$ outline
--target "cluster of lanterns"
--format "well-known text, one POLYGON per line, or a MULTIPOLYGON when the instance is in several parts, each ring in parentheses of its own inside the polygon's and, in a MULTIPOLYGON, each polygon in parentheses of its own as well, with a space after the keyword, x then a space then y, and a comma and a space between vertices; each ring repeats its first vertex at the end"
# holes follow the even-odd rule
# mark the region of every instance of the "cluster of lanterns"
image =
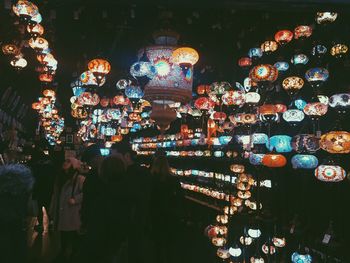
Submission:
POLYGON ((71 84, 73 95, 70 100, 71 104, 71 114, 78 122, 80 126, 78 134, 83 141, 92 141, 104 143, 104 147, 107 149, 111 146, 113 142, 118 142, 122 140, 123 136, 131 132, 135 132, 143 128, 149 127, 153 123, 150 119, 150 103, 142 99, 143 95, 143 90, 137 85, 133 85, 131 81, 126 79, 122 79, 118 81, 114 92, 114 96, 101 95, 98 89, 106 83, 106 75, 111 71, 111 64, 106 60, 100 58, 91 60, 88 64, 88 70, 82 73, 79 78, 71 84))
MULTIPOLYGON (((284 60, 279 56, 277 61, 271 62, 273 58, 272 54, 288 45, 291 41, 302 42, 313 36, 313 28, 308 25, 301 25, 292 30, 283 30, 276 32, 274 39, 263 42, 259 47, 250 48, 248 56, 240 58, 237 64, 248 74, 241 85, 238 81, 232 85, 225 81, 197 86, 197 97, 187 104, 183 104, 175 110, 177 118, 183 119, 179 133, 150 138, 138 138, 133 140, 133 146, 140 155, 153 155, 156 149, 164 149, 167 155, 173 157, 221 157, 234 158, 240 155, 251 165, 271 169, 278 169, 290 164, 293 169, 311 170, 317 180, 332 183, 340 182, 346 178, 346 171, 341 165, 340 159, 350 152, 350 133, 342 128, 342 122, 350 107, 350 92, 337 93, 327 97, 324 88, 332 73, 322 59, 328 54, 337 61, 348 54, 348 45, 337 41, 328 47, 321 43, 315 44, 310 52, 303 53, 299 50, 291 57, 284 60), (322 133, 319 121, 328 114, 334 114, 337 118, 332 128, 322 133), (304 97, 304 89, 312 93, 313 97, 307 101, 304 97), (279 99, 284 92, 289 99, 288 103, 279 99), (275 127, 289 127, 285 133, 275 127), (304 131, 298 133, 298 127, 304 127, 304 131), (240 148, 231 151, 231 146, 240 148), (270 62, 270 64, 260 62, 261 60, 270 62)), ((234 176, 221 173, 201 171, 194 169, 183 170, 172 168, 172 173, 181 177, 182 187, 187 190, 203 194, 229 203, 217 218, 217 223, 206 230, 214 245, 218 247, 217 254, 224 262, 240 262, 248 259, 251 262, 265 262, 274 257, 279 250, 286 245, 286 239, 276 233, 268 235, 267 242, 261 244, 259 239, 263 234, 259 227, 245 228, 241 236, 232 238, 230 221, 233 215, 241 212, 243 206, 251 210, 258 211, 262 208, 262 203, 252 198, 252 187, 265 186, 251 175, 246 173, 244 165, 234 164, 230 168, 234 176), (196 177, 209 178, 235 185, 237 190, 230 194, 220 189, 205 186, 187 180, 196 177), (250 244, 256 244, 258 254, 248 248, 250 244)), ((324 12, 317 13, 316 20, 318 25, 330 24, 338 18, 337 13, 324 12)), ((292 262, 311 262, 312 258, 308 253, 299 251, 290 255, 292 262)), ((151 61, 145 69, 147 77, 154 76, 156 69, 151 61)), ((165 96, 164 101, 172 99, 165 96)), ((271 181, 265 185, 271 186, 271 181)))
POLYGON ((180 106, 182 102, 190 101, 192 94, 192 87, 193 65, 198 61, 198 53, 192 48, 176 48, 177 34, 172 32, 159 32, 154 35, 156 45, 144 48, 140 51, 139 60, 130 66, 130 73, 135 80, 122 79, 117 82, 113 97, 100 95, 99 88, 105 84, 107 75, 111 69, 109 62, 103 59, 94 59, 88 63, 88 71, 82 73, 77 81, 72 83, 73 97, 71 97, 71 115, 79 121, 80 127, 78 134, 84 141, 98 140, 104 142, 106 149, 114 142, 122 141, 123 135, 153 126, 154 122, 163 133, 177 116, 175 109, 180 106))
POLYGON ((250 262, 265 262, 265 260, 276 259, 276 255, 286 244, 286 239, 276 231, 265 238, 266 242, 262 244, 261 240, 264 235, 261 226, 260 220, 254 220, 246 227, 241 231, 232 226, 233 215, 240 213, 247 209, 253 213, 258 213, 262 209, 262 205, 258 199, 256 200, 252 197, 253 187, 271 187, 271 180, 266 180, 262 181, 258 180, 248 173, 244 165, 238 162, 231 165, 230 169, 233 174, 234 182, 235 190, 226 196, 229 205, 223 207, 221 213, 216 218, 216 223, 206 228, 206 234, 210 239, 212 243, 217 249, 217 256, 225 262, 245 262, 246 259, 250 262), (255 251, 254 254, 250 252, 255 251))
POLYGON ((15 69, 20 70, 26 67, 28 63, 23 54, 22 49, 25 47, 29 47, 35 51, 36 57, 39 64, 36 68, 36 70, 39 74, 39 79, 43 87, 43 97, 39 97, 38 102, 33 102, 32 107, 33 109, 38 111, 40 120, 45 136, 49 143, 53 145, 60 142, 59 137, 63 129, 64 123, 64 119, 59 116, 57 107, 55 107, 56 95, 54 91, 51 87, 57 67, 58 63, 49 47, 49 43, 43 36, 45 30, 43 26, 41 25, 42 17, 37 6, 30 1, 20 0, 12 6, 12 11, 19 19, 19 24, 25 27, 28 38, 24 38, 20 43, 4 43, 2 46, 2 50, 4 54, 10 57, 10 63, 15 69))
POLYGON ((39 97, 37 102, 32 103, 32 108, 38 112, 39 116, 39 124, 43 129, 45 138, 50 145, 61 144, 60 136, 63 131, 64 127, 64 118, 59 115, 56 106, 55 108, 56 94, 53 90, 49 89, 45 89, 43 92, 43 96, 39 97))

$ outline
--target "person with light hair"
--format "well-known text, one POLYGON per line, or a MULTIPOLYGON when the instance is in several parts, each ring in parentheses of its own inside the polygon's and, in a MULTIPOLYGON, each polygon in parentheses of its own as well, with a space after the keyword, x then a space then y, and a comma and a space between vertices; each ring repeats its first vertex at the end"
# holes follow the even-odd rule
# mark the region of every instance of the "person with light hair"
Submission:
POLYGON ((83 197, 83 193, 82 191, 85 177, 79 174, 79 170, 81 166, 81 162, 75 158, 71 157, 65 160, 62 166, 62 172, 57 176, 50 208, 50 214, 51 218, 54 222, 54 229, 60 231, 61 246, 58 260, 71 258, 77 253, 79 244, 79 231, 81 226, 80 213, 81 205, 83 197), (68 252, 70 249, 71 253, 68 252))

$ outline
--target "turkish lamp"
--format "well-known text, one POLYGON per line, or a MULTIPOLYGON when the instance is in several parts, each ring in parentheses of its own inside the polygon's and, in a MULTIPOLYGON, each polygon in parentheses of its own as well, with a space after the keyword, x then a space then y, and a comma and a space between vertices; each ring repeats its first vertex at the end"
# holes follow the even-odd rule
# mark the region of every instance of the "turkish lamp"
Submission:
POLYGON ((198 61, 199 60, 199 56, 198 52, 194 49, 189 47, 182 47, 175 49, 172 54, 172 59, 175 64, 178 64, 181 68, 184 74, 184 76, 187 76, 188 72, 193 69, 192 68, 198 61))

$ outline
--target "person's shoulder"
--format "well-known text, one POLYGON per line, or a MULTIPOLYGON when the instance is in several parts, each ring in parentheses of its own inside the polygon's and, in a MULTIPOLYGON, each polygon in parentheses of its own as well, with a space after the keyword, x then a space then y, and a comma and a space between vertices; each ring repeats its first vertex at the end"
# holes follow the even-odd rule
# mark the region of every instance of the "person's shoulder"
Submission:
POLYGON ((83 183, 84 182, 86 177, 80 174, 78 174, 77 177, 78 182, 83 183))

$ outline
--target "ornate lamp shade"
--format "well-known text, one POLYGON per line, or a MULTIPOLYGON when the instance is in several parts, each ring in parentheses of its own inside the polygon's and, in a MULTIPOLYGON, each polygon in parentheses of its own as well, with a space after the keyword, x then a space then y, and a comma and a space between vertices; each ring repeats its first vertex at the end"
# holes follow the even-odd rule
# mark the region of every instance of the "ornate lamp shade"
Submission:
POLYGON ((249 92, 245 94, 245 103, 250 104, 255 104, 259 103, 259 102, 261 98, 260 94, 256 92, 249 92))
POLYGON ((120 79, 116 84, 116 86, 119 90, 123 90, 124 89, 128 86, 131 85, 131 81, 129 80, 124 79, 120 79))
POLYGON ((212 119, 216 121, 223 122, 226 120, 227 116, 225 112, 214 112, 211 117, 212 119))
POLYGON ((111 68, 111 67, 110 63, 106 60, 102 59, 93 59, 88 63, 88 67, 89 71, 93 73, 96 78, 98 83, 100 83, 105 76, 106 75, 110 72, 111 68))
POLYGON ((275 103, 276 112, 279 113, 283 113, 287 110, 287 106, 283 104, 279 103, 277 103, 276 105, 275 103))
POLYGON ((220 82, 215 82, 210 85, 210 94, 213 95, 222 95, 224 94, 231 89, 231 85, 227 82, 224 81, 220 82))
POLYGON ((275 35, 275 40, 278 44, 283 45, 284 45, 290 42, 293 38, 293 32, 292 32, 289 30, 279 30, 275 35))
POLYGON ((52 82, 54 77, 52 74, 44 73, 45 74, 40 74, 39 76, 39 80, 42 82, 52 82))
POLYGON ((291 143, 292 137, 285 135, 276 135, 271 137, 270 137, 269 141, 266 145, 267 148, 271 151, 275 151, 279 153, 291 152, 292 150, 291 143))
POLYGON ((39 13, 38 7, 36 5, 29 1, 23 0, 19 0, 16 4, 12 6, 12 9, 15 14, 19 17, 25 18, 23 19, 26 21, 31 19, 31 18, 39 13))
POLYGON ((250 67, 252 64, 252 59, 249 57, 243 57, 239 59, 238 62, 238 66, 242 67, 243 68, 250 67))
POLYGON ((217 252, 217 256, 223 259, 228 259, 230 256, 229 250, 224 248, 218 248, 217 252))
POLYGON ((316 151, 320 149, 320 145, 319 140, 315 135, 311 134, 300 134, 293 137, 291 142, 293 150, 299 153, 307 152, 311 153, 315 153, 316 151))
POLYGON ((81 107, 77 107, 77 108, 71 111, 71 114, 73 118, 80 119, 84 119, 88 117, 88 113, 85 108, 81 107))
POLYGON ((25 68, 27 65, 27 60, 22 57, 18 57, 20 56, 16 57, 12 60, 10 62, 11 66, 12 66, 17 69, 19 70, 25 68))
POLYGON ((213 238, 212 239, 212 244, 215 246, 220 247, 225 245, 227 241, 226 238, 222 237, 215 237, 213 238))
POLYGON ((190 65, 192 66, 197 63, 199 59, 199 56, 198 52, 194 49, 189 47, 182 47, 175 49, 172 54, 172 56, 173 62, 179 65, 190 65))
POLYGON ((324 56, 327 52, 327 48, 323 45, 317 44, 319 45, 314 46, 312 49, 311 53, 312 55, 317 57, 320 58, 324 56))
POLYGON ((312 34, 312 28, 310 26, 302 25, 297 27, 294 30, 294 38, 297 39, 304 39, 310 37, 312 34))
POLYGON ((290 94, 293 94, 300 90, 304 85, 304 82, 302 78, 296 76, 292 76, 283 80, 282 85, 285 90, 290 94))
POLYGON ((152 78, 155 76, 156 72, 156 68, 150 62, 138 61, 139 62, 135 62, 130 68, 130 74, 134 77, 142 77, 147 76, 148 78, 152 78))
POLYGON ((282 116, 285 121, 293 125, 300 123, 304 119, 305 115, 304 114, 301 110, 294 109, 290 109, 286 111, 285 111, 282 116))
POLYGON ((55 91, 50 89, 46 89, 43 91, 43 95, 46 97, 54 98, 56 95, 55 91))
POLYGON ((288 63, 283 61, 278 61, 280 62, 276 62, 274 65, 279 72, 283 72, 288 70, 289 69, 289 65, 288 63))
POLYGON ((322 116, 326 114, 328 110, 328 105, 320 102, 313 102, 315 103, 310 103, 306 104, 306 105, 303 110, 306 115, 313 117, 318 117, 322 116))
POLYGON ((57 63, 57 61, 52 54, 48 53, 49 54, 43 54, 37 55, 37 60, 42 64, 48 67, 49 68, 57 68, 58 61, 57 63))
POLYGON ((307 103, 305 100, 301 99, 298 99, 294 101, 294 105, 295 105, 297 109, 302 110, 304 109, 307 103))
POLYGON ((248 92, 249 92, 252 87, 257 87, 258 83, 253 81, 252 80, 250 77, 247 77, 244 79, 244 83, 243 83, 245 91, 248 92))
POLYGON ((291 59, 291 63, 295 65, 305 65, 309 62, 309 58, 304 54, 295 54, 291 59))
POLYGON ((249 156, 249 160, 250 164, 255 165, 262 165, 262 161, 265 154, 252 154, 249 156))
POLYGON ((38 102, 34 102, 33 104, 32 102, 32 109, 36 110, 40 110, 42 108, 42 104, 38 102))
POLYGON ((330 51, 331 55, 337 58, 340 58, 345 55, 348 51, 348 46, 344 44, 335 44, 331 49, 330 51))
POLYGON ((267 255, 272 255, 276 253, 276 247, 272 244, 266 243, 262 245, 262 252, 267 255))
POLYGON ((338 14, 334 12, 317 12, 316 17, 316 19, 315 19, 318 24, 323 24, 330 23, 334 22, 337 18, 338 14))
POLYGON ((323 68, 310 68, 305 74, 305 79, 309 82, 311 86, 316 87, 320 85, 318 84, 325 82, 329 77, 329 73, 327 69, 323 68))
POLYGON ((259 107, 259 116, 262 121, 275 121, 278 119, 278 115, 277 110, 275 106, 276 105, 270 104, 265 104, 259 107))
POLYGON ((29 46, 33 49, 38 50, 43 50, 48 49, 49 45, 48 41, 45 39, 41 37, 36 37, 38 38, 31 38, 28 42, 29 46))
POLYGON ((280 167, 284 167, 285 166, 287 162, 286 158, 282 155, 280 154, 265 154, 262 160, 262 164, 267 167, 274 168, 280 167))
POLYGON ((296 155, 294 155, 291 160, 292 166, 295 169, 312 169, 316 168, 318 164, 318 160, 316 156, 312 155, 298 154, 296 155))
POLYGON ((275 246, 279 248, 281 248, 285 247, 286 243, 286 239, 283 237, 276 237, 276 236, 272 238, 272 241, 275 246))
POLYGON ((231 90, 226 92, 224 93, 226 94, 222 95, 222 100, 223 104, 230 106, 236 105, 237 106, 242 106, 245 102, 245 96, 244 92, 240 91, 233 91, 231 90))
POLYGON ((99 104, 100 100, 99 96, 95 93, 93 94, 89 92, 84 92, 78 97, 78 101, 80 105, 95 106, 99 104))
POLYGON ((125 88, 125 96, 129 98, 129 99, 133 99, 137 100, 141 99, 144 95, 144 93, 140 87, 138 86, 129 86, 125 88))
POLYGON ((95 85, 102 86, 105 82, 105 78, 100 79, 99 83, 97 80, 97 79, 91 71, 84 71, 80 76, 80 81, 81 81, 83 85, 95 85))
POLYGON ((266 144, 268 141, 269 140, 267 135, 264 133, 254 133, 253 136, 253 143, 254 145, 259 144, 266 144))
POLYGON ((231 247, 229 248, 229 252, 232 257, 239 257, 242 253, 242 249, 237 246, 233 247, 231 247))
POLYGON ((345 110, 349 108, 350 108, 350 93, 339 93, 341 94, 336 94, 330 97, 329 100, 329 106, 335 109, 340 110, 345 110))
POLYGON ((258 120, 256 114, 243 113, 239 113, 234 116, 234 118, 236 123, 246 125, 250 125, 255 124, 258 120))
POLYGON ((144 49, 145 54, 151 63, 155 66, 157 74, 147 83, 144 89, 145 93, 145 99, 151 102, 160 103, 161 100, 170 102, 171 103, 176 102, 187 103, 192 97, 193 65, 198 59, 198 53, 194 50, 190 48, 180 49, 175 49, 177 38, 173 36, 169 36, 169 32, 163 32, 155 38, 157 45, 147 47, 144 49), (188 65, 179 65, 186 62, 188 65))
POLYGON ((31 36, 31 37, 35 39, 36 38, 39 36, 40 36, 44 34, 44 27, 40 24, 38 23, 34 25, 28 25, 27 27, 27 31, 31 36))
POLYGON ((196 108, 203 111, 207 111, 211 109, 215 106, 215 103, 213 101, 206 97, 201 97, 197 99, 196 98, 194 105, 196 108))
POLYGON ((277 50, 278 46, 276 42, 274 41, 266 41, 261 44, 261 50, 265 53, 271 53, 277 50))
POLYGON ((335 154, 345 154, 350 152, 350 133, 346 131, 331 131, 321 136, 320 145, 322 149, 330 153, 335 154))
POLYGON ((265 261, 262 257, 258 256, 254 256, 250 258, 250 263, 264 263, 265 261))
POLYGON ((277 79, 278 75, 278 71, 274 66, 267 64, 262 64, 255 66, 250 72, 249 77, 253 80, 251 81, 260 82, 265 82, 265 81, 269 82, 273 82, 277 79))
POLYGON ((115 105, 119 105, 124 106, 129 104, 130 103, 129 99, 125 97, 122 95, 117 95, 113 98, 113 102, 115 105))
POLYGON ((345 179, 346 175, 346 174, 345 170, 341 167, 337 165, 319 165, 315 170, 315 176, 318 180, 326 182, 339 182, 345 179))
POLYGON ((295 263, 311 263, 312 261, 312 257, 308 254, 300 254, 296 252, 294 252, 291 257, 292 262, 295 263))
POLYGON ((15 55, 19 54, 19 49, 16 45, 12 44, 6 44, 2 46, 2 52, 6 55, 15 55))
POLYGON ((230 166, 230 170, 234 173, 242 173, 246 170, 245 169, 244 165, 238 164, 233 164, 231 165, 230 166))
POLYGON ((210 93, 210 85, 206 85, 202 84, 203 85, 199 85, 197 88, 197 93, 200 95, 202 95, 210 93))
POLYGON ((261 57, 262 57, 263 53, 262 49, 260 48, 251 48, 250 50, 249 48, 248 55, 249 57, 253 59, 257 59, 261 57))

